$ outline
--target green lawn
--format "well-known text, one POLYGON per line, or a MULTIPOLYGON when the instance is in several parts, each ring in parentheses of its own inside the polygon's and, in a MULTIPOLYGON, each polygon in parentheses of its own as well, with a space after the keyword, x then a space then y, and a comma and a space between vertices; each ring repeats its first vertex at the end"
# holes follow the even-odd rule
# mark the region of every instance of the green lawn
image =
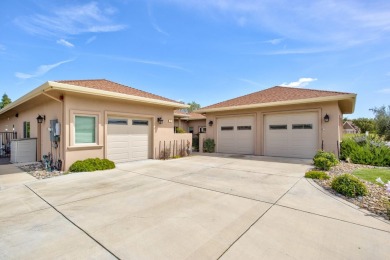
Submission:
POLYGON ((360 169, 353 172, 352 174, 360 178, 373 183, 378 184, 382 186, 382 184, 377 183, 376 180, 379 176, 385 184, 386 183, 390 180, 390 170, 388 169, 381 169, 375 168, 377 169, 360 169))

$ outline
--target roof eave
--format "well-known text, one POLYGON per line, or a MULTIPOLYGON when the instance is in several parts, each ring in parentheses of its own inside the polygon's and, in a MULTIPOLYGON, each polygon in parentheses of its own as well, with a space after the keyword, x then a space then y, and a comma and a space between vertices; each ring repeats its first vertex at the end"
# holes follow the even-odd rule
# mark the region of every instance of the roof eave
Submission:
POLYGON ((133 101, 151 104, 166 106, 176 108, 188 108, 189 105, 182 104, 174 102, 167 101, 149 98, 141 97, 133 95, 126 94, 102 90, 68 84, 51 81, 48 82, 52 89, 60 90, 65 91, 76 93, 85 94, 89 94, 97 96, 109 97, 114 98, 125 100, 133 101))
POLYGON ((193 112, 200 113, 205 113, 218 112, 236 110, 250 109, 268 107, 287 105, 292 105, 308 103, 312 103, 325 102, 333 101, 352 100, 351 108, 346 111, 342 113, 353 113, 355 105, 356 94, 346 94, 342 95, 323 97, 312 98, 306 99, 302 99, 283 101, 263 103, 252 104, 248 105, 233 106, 214 108, 204 109, 200 109, 193 112))
POLYGON ((26 94, 8 105, 2 109, 0 110, 0 114, 3 114, 8 111, 30 100, 31 99, 36 97, 43 93, 45 91, 50 88, 50 86, 49 82, 45 82, 45 83, 31 91, 26 94))

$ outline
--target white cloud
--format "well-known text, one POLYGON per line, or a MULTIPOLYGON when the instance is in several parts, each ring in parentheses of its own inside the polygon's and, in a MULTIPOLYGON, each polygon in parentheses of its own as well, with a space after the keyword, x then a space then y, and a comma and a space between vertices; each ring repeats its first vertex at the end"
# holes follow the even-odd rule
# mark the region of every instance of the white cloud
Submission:
POLYGON ((278 38, 277 39, 273 39, 265 41, 262 42, 267 43, 274 45, 280 44, 283 40, 284 39, 278 38))
POLYGON ((125 29, 125 25, 112 22, 110 18, 116 13, 111 8, 101 9, 96 2, 92 2, 86 4, 67 7, 58 7, 53 10, 49 10, 50 13, 46 14, 36 14, 28 16, 17 17, 14 21, 16 24, 26 31, 32 34, 38 35, 58 37, 64 37, 70 35, 76 35, 91 32, 110 32, 119 31, 125 29))
POLYGON ((86 44, 90 44, 91 43, 97 39, 97 36, 93 36, 89 38, 88 38, 86 42, 86 44))
POLYGON ((386 89, 382 89, 376 92, 379 92, 377 93, 390 94, 390 88, 384 88, 386 89))
POLYGON ((148 7, 148 15, 151 22, 152 26, 157 32, 166 36, 169 36, 169 34, 165 31, 162 29, 161 28, 157 23, 152 11, 152 8, 149 2, 148 7))
POLYGON ((137 63, 151 65, 168 68, 171 69, 179 70, 189 72, 192 72, 181 66, 168 62, 162 61, 148 60, 135 58, 129 57, 117 56, 113 55, 95 54, 88 54, 94 56, 116 60, 128 62, 132 62, 137 63))
MULTIPOLYGON (((298 0, 296 1, 284 0, 273 1, 269 0, 218 0, 214 1, 206 0, 165 0, 165 3, 178 5, 192 11, 202 12, 211 19, 229 19, 240 25, 255 27, 271 32, 283 38, 322 44, 330 44, 338 46, 353 46, 373 41, 378 41, 382 39, 386 39, 390 30, 390 3, 388 0, 366 1, 344 1, 332 0, 314 1, 298 0), (241 22, 245 19, 245 23, 241 22)), ((154 1, 160 3, 164 0, 154 1)))
POLYGON ((18 78, 22 79, 26 79, 33 78, 41 76, 45 74, 51 70, 61 65, 75 60, 66 60, 54 64, 46 65, 42 65, 37 68, 35 72, 31 74, 19 72, 16 72, 15 75, 18 78))
POLYGON ((57 40, 57 43, 66 47, 70 47, 70 48, 74 47, 74 44, 70 43, 70 42, 63 39, 59 39, 61 40, 57 40))
POLYGON ((315 78, 299 78, 298 81, 288 83, 284 83, 280 84, 280 86, 291 87, 302 88, 308 85, 309 83, 318 80, 315 78))
POLYGON ((248 79, 242 78, 237 78, 237 80, 241 81, 248 84, 256 86, 259 86, 260 84, 254 81, 248 79))
POLYGON ((169 36, 169 34, 160 28, 157 24, 152 22, 152 25, 155 30, 160 33, 166 36, 169 36))

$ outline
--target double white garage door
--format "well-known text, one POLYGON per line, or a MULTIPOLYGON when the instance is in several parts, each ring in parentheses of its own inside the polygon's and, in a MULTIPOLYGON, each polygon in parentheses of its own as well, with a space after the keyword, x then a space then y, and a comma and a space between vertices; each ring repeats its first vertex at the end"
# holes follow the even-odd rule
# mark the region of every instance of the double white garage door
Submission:
POLYGON ((150 144, 150 120, 139 118, 118 118, 108 117, 107 136, 107 158, 117 163, 138 160, 147 159, 149 158, 150 144))
MULTIPOLYGON (((318 148, 318 117, 316 112, 308 112, 306 113, 276 114, 265 115, 264 120, 264 139, 263 143, 264 151, 264 155, 269 156, 294 157, 299 158, 312 158, 318 148)), ((234 116, 234 117, 217 118, 217 151, 223 153, 248 154, 254 154, 256 135, 255 116, 234 116)))

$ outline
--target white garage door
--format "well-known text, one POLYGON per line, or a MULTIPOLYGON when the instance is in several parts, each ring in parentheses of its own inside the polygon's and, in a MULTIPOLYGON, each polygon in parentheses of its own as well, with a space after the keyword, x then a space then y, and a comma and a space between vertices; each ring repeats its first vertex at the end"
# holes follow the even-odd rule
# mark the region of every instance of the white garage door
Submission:
POLYGON ((217 137, 217 152, 223 153, 246 154, 254 154, 254 135, 255 131, 254 118, 253 116, 236 116, 238 117, 217 118, 217 126, 218 130, 217 137))
POLYGON ((132 118, 112 118, 108 118, 107 137, 107 158, 117 163, 138 160, 147 159, 149 158, 150 142, 150 122, 148 119, 132 118))
POLYGON ((268 156, 294 157, 297 158, 312 158, 318 149, 318 114, 315 112, 308 112, 306 113, 283 114, 267 115, 265 116, 264 133, 265 133, 264 140, 264 154, 268 156))

